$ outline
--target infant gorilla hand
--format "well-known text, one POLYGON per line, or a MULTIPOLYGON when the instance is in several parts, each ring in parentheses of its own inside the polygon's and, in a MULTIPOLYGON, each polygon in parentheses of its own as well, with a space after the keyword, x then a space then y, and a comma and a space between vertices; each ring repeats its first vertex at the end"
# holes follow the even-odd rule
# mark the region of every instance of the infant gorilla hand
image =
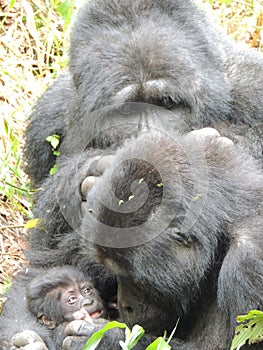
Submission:
POLYGON ((27 330, 24 331, 16 334, 12 337, 10 350, 20 349, 21 350, 48 350, 44 342, 38 334, 33 331, 27 330))
POLYGON ((96 319, 91 322, 87 322, 82 320, 75 320, 71 322, 66 326, 65 331, 65 338, 62 345, 62 350, 81 349, 85 344, 88 340, 91 335, 96 332, 103 328, 108 322, 107 320, 103 319, 96 319))

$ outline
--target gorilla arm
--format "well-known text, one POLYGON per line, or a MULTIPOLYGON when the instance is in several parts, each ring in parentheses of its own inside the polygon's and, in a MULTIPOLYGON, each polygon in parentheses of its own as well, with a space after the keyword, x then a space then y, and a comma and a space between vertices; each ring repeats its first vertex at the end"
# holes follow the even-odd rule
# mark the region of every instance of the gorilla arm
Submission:
POLYGON ((34 186, 38 186, 48 175, 51 168, 55 162, 55 157, 53 154, 51 146, 46 140, 47 137, 51 135, 56 134, 63 137, 66 127, 68 114, 70 113, 69 102, 76 97, 70 74, 67 73, 60 76, 53 85, 48 88, 36 104, 29 118, 29 124, 26 131, 26 140, 24 152, 25 162, 25 170, 32 180, 34 186))

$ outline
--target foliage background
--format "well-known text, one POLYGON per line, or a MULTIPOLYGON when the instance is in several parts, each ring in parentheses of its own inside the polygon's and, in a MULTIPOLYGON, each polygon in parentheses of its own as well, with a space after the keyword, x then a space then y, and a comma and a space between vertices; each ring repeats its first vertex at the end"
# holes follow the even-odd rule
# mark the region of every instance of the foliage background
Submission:
MULTIPOLYGON (((26 247, 26 233, 25 224, 31 217, 31 194, 28 179, 24 173, 22 159, 23 135, 26 125, 29 112, 36 100, 57 75, 67 66, 70 25, 74 19, 74 14, 80 6, 80 0, 28 0, 0 0, 0 288, 8 284, 10 276, 14 275, 25 261, 23 251, 26 247)), ((216 21, 230 37, 254 49, 262 50, 262 22, 263 0, 195 0, 199 7, 203 8, 208 13, 212 20, 216 21)))

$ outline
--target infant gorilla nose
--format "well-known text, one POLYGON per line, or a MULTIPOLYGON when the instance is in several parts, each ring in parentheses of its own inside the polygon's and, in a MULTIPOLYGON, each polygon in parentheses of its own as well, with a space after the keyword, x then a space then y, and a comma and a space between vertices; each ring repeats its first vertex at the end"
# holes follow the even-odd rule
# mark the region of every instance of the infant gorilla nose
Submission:
POLYGON ((76 320, 84 320, 89 321, 91 322, 92 320, 90 315, 86 310, 85 308, 81 308, 81 309, 77 311, 72 315, 75 321, 76 320))
POLYGON ((90 312, 83 307, 84 308, 82 308, 74 313, 72 316, 73 316, 74 320, 84 320, 88 322, 94 322, 91 320, 95 319, 99 319, 98 318, 102 317, 103 313, 103 310, 97 310, 93 312, 90 312))

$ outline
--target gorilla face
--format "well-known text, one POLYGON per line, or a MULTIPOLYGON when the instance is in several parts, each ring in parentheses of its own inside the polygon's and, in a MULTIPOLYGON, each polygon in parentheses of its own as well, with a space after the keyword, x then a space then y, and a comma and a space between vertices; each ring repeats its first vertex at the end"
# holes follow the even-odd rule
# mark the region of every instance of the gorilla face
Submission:
POLYGON ((212 118, 221 120, 229 111, 229 88, 224 73, 224 59, 214 51, 214 43, 206 40, 200 33, 199 20, 203 20, 190 4, 186 5, 194 12, 186 17, 193 15, 190 27, 188 20, 179 15, 180 11, 184 11, 184 4, 176 4, 172 1, 166 1, 165 7, 159 1, 154 5, 148 1, 135 1, 131 4, 107 3, 100 1, 86 6, 79 16, 78 25, 74 28, 71 41, 71 57, 70 66, 81 107, 80 114, 86 114, 103 107, 128 102, 143 102, 174 110, 179 119, 183 119, 187 122, 191 123, 191 127, 197 127, 212 118), (98 18, 102 14, 103 21, 98 26, 98 18), (118 15, 122 9, 122 16, 118 15))
POLYGON ((178 111, 171 111, 152 105, 144 103, 125 103, 103 108, 95 112, 86 114, 75 123, 72 124, 60 148, 62 154, 67 155, 78 154, 90 148, 103 149, 101 150, 117 149, 127 139, 135 138, 142 133, 146 132, 162 130, 166 132, 174 133, 176 123, 176 130, 187 131, 189 128, 181 117, 178 111), (72 140, 77 140, 74 147, 72 147, 72 140))

